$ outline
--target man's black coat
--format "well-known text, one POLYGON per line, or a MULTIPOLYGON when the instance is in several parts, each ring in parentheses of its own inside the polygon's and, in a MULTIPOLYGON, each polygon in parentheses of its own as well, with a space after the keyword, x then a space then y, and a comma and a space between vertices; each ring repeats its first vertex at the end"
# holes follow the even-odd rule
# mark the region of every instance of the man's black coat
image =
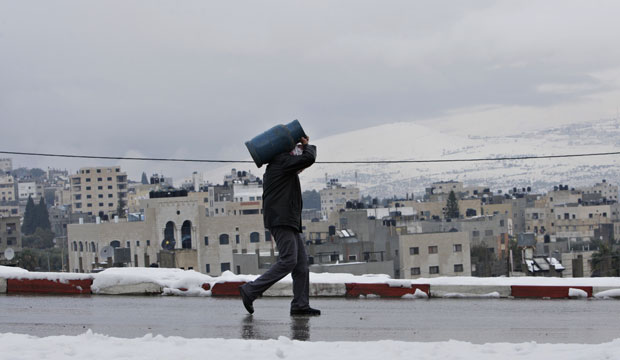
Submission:
POLYGON ((315 162, 316 154, 316 147, 313 145, 304 145, 302 155, 295 156, 288 153, 283 153, 275 156, 269 163, 266 169, 263 179, 263 215, 265 228, 269 229, 278 226, 289 226, 302 233, 301 220, 301 215, 303 206, 302 195, 298 174, 298 172, 310 166, 315 162))

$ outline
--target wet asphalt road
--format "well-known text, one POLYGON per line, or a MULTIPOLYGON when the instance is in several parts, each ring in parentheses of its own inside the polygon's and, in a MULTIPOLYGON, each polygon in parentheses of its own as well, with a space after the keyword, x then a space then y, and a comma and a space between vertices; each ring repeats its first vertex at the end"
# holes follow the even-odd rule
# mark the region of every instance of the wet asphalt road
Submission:
POLYGON ((312 305, 324 311, 321 317, 291 317, 288 313, 290 298, 265 298, 255 301, 255 315, 247 315, 238 298, 225 298, 165 297, 0 295, 0 333, 24 333, 38 336, 61 335, 78 335, 90 328, 96 333, 129 338, 140 337, 148 333, 191 338, 224 338, 269 339, 284 336, 294 339, 317 341, 362 341, 387 339, 409 341, 444 341, 452 339, 477 343, 495 342, 582 343, 604 343, 620 337, 620 301, 606 300, 519 300, 497 299, 442 299, 420 300, 311 298, 312 305))

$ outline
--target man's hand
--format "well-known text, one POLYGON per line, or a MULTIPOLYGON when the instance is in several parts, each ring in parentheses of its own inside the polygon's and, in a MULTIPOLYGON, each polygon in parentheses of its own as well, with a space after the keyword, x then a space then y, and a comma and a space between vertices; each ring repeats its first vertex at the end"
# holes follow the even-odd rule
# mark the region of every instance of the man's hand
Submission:
POLYGON ((304 144, 304 146, 308 144, 309 142, 309 138, 307 135, 306 137, 302 137, 300 141, 303 146, 304 144))

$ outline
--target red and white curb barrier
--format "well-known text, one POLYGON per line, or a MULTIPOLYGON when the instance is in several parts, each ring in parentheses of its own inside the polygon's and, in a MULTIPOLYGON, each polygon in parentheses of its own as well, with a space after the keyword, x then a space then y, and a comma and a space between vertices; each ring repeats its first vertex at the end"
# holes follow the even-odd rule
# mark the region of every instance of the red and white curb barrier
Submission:
MULTIPOLYGON (((597 297, 598 293, 610 293, 610 298, 620 298, 620 287, 539 285, 505 285, 411 284, 402 281, 387 283, 310 283, 310 297, 339 297, 356 298, 363 297, 406 298, 423 293, 432 298, 461 298, 465 297, 486 298, 523 298, 546 299, 587 298, 597 297)), ((79 273, 74 277, 68 274, 59 275, 57 279, 54 275, 38 279, 0 278, 0 293, 77 294, 112 295, 159 295, 163 294, 196 295, 195 289, 189 293, 187 288, 168 289, 161 285, 150 281, 142 281, 134 283, 112 285, 104 287, 93 287, 93 278, 79 273)), ((212 283, 203 283, 201 291, 210 291, 211 296, 239 296, 238 287, 246 283, 242 281, 223 281, 212 283)), ((264 293, 263 297, 289 297, 293 295, 291 282, 278 282, 264 293)))
POLYGON ((48 279, 7 279, 6 293, 30 293, 53 294, 91 294, 92 279, 84 279, 66 280, 56 279, 52 280, 48 279))

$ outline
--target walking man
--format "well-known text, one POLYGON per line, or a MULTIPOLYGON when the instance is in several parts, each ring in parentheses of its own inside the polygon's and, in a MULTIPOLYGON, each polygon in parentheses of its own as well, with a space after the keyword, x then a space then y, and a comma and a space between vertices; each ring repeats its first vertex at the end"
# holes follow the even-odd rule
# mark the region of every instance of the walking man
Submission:
POLYGON ((247 283, 239 288, 245 309, 251 314, 254 312, 253 301, 275 283, 292 272, 293 286, 293 297, 290 310, 290 315, 320 315, 320 310, 314 309, 309 306, 309 275, 307 254, 301 236, 301 215, 303 206, 301 189, 298 174, 315 162, 316 154, 316 146, 308 144, 309 137, 301 138, 301 146, 288 153, 282 153, 274 157, 268 164, 263 179, 263 215, 265 228, 269 229, 275 240, 279 254, 277 262, 266 272, 254 281, 247 283))

